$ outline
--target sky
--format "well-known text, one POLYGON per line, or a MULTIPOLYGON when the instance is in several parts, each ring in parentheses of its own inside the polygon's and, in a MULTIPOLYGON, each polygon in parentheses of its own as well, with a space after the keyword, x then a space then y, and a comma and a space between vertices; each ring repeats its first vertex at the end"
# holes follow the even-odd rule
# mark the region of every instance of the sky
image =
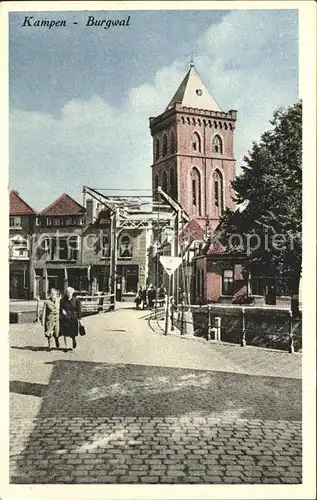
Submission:
POLYGON ((192 51, 196 69, 204 83, 223 111, 236 109, 238 113, 235 137, 235 151, 237 172, 252 145, 270 125, 269 121, 277 108, 298 101, 298 16, 296 10, 246 10, 98 11, 41 12, 9 13, 9 106, 10 118, 9 157, 9 187, 15 189, 36 210, 42 210, 65 191, 81 203, 83 185, 98 188, 151 188, 152 140, 149 129, 149 118, 162 113, 188 70, 192 51), (32 23, 37 19, 66 20, 66 27, 48 27, 22 26, 26 16, 34 16, 32 23), (109 28, 86 26, 88 15, 100 20, 129 20, 129 26, 113 26, 109 28))

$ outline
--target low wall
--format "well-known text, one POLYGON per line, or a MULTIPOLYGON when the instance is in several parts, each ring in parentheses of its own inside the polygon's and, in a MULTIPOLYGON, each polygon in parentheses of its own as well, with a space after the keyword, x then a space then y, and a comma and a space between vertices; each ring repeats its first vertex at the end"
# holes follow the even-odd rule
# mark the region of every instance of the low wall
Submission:
MULTIPOLYGON (((262 308, 254 307, 245 307, 245 337, 247 345, 257 346, 284 350, 288 350, 289 342, 289 310, 266 306, 262 308)), ((215 326, 215 317, 221 317, 221 341, 231 343, 240 344, 242 329, 242 308, 237 306, 211 306, 211 325, 215 326)), ((208 314, 206 306, 198 309, 193 309, 193 319, 195 335, 207 338, 208 318, 208 314)), ((294 346, 296 352, 302 348, 302 321, 300 316, 292 318, 292 326, 294 346)))

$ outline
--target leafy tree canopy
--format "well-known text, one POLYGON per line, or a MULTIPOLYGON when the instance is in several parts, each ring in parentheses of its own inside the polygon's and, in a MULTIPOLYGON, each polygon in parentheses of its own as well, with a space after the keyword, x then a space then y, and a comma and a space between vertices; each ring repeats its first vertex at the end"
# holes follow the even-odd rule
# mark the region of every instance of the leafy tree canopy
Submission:
POLYGON ((232 185, 235 191, 238 208, 234 211, 227 210, 224 214, 219 227, 222 231, 224 241, 231 249, 234 242, 240 241, 244 249, 249 255, 248 262, 250 270, 254 273, 269 276, 288 276, 293 278, 298 285, 301 269, 302 191, 302 105, 301 101, 286 108, 279 108, 274 114, 271 123, 273 128, 263 133, 259 142, 254 142, 252 148, 244 158, 241 175, 236 178, 232 185))

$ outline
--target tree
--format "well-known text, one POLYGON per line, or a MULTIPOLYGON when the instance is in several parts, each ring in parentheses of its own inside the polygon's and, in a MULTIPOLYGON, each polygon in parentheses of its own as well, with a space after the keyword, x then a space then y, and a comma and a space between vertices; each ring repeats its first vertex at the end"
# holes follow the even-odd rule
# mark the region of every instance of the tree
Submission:
POLYGON ((219 228, 223 231, 222 236, 230 251, 234 251, 234 240, 242 245, 248 256, 247 263, 250 271, 254 274, 276 277, 287 276, 290 280, 293 294, 298 292, 301 269, 302 252, 301 243, 302 219, 302 103, 298 102, 286 108, 279 108, 274 114, 271 123, 273 128, 263 133, 259 142, 254 142, 252 149, 244 159, 241 175, 232 183, 236 196, 238 207, 235 211, 228 210, 224 213, 219 228))

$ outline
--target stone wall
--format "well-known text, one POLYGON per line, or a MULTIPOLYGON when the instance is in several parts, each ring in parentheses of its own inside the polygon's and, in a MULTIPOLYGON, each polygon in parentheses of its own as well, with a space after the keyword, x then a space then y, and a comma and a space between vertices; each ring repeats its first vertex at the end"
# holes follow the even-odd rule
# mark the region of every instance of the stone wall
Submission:
MULTIPOLYGON (((258 307, 245 307, 245 336, 247 345, 278 349, 287 351, 289 343, 289 310, 285 308, 267 307, 262 308, 258 307)), ((215 324, 214 317, 221 317, 221 341, 226 342, 240 344, 242 328, 242 316, 241 307, 227 306, 211 306, 212 327, 215 324)), ((195 336, 207 337, 208 314, 206 306, 193 310, 193 317, 195 336)), ((292 326, 294 338, 294 347, 295 351, 299 351, 302 347, 302 321, 301 317, 292 317, 292 326)))

